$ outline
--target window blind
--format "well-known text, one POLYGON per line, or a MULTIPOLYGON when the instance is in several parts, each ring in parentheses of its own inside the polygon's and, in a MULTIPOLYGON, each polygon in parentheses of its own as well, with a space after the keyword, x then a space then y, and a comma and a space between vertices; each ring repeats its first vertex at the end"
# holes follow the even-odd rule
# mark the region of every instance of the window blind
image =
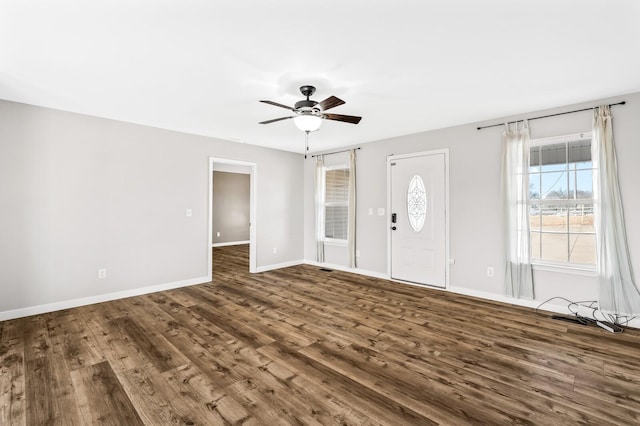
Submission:
POLYGON ((344 240, 348 239, 348 193, 349 169, 332 169, 326 170, 325 177, 325 237, 333 239, 344 240))

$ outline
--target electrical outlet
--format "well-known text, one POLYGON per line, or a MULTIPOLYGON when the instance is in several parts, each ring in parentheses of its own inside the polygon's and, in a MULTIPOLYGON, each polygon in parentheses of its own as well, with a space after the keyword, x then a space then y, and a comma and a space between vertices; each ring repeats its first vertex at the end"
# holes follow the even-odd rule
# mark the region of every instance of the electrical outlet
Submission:
POLYGON ((100 268, 102 269, 98 269, 97 273, 98 277, 98 279, 102 279, 106 278, 107 274, 107 269, 105 268, 100 268))
POLYGON ((356 257, 359 258, 360 256, 360 250, 357 249, 356 252, 356 257))
POLYGON ((192 209, 186 209, 186 212, 185 213, 187 217, 191 217, 192 215, 192 209))
POLYGON ((222 235, 220 234, 222 233, 218 232, 216 233, 217 237, 220 237, 222 235))
POLYGON ((487 267, 487 276, 489 277, 493 277, 494 275, 494 268, 492 267, 487 267))
POLYGON ((273 254, 277 254, 277 247, 273 247, 273 254))

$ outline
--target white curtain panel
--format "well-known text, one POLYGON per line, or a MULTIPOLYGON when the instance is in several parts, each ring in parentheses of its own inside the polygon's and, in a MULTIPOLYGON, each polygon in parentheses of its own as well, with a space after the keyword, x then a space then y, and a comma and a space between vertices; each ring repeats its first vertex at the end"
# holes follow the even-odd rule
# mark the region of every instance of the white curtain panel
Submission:
POLYGON ((599 308, 604 312, 620 316, 632 316, 640 314, 640 292, 636 286, 627 244, 622 201, 619 186, 610 108, 607 104, 594 110, 592 141, 592 159, 594 167, 594 189, 597 266, 599 278, 599 308))
POLYGON ((525 121, 520 123, 506 124, 503 136, 503 165, 502 176, 504 204, 503 208, 505 232, 506 266, 505 282, 507 295, 516 298, 534 299, 534 293, 532 271, 530 259, 530 242, 528 208, 527 204, 529 188, 528 170, 529 166, 529 130, 528 125, 525 121))
POLYGON ((348 191, 349 195, 348 206, 348 248, 349 264, 351 268, 356 268, 356 191, 356 154, 355 149, 350 150, 348 191))
POLYGON ((324 183, 323 177, 324 171, 324 162, 322 154, 316 157, 315 176, 315 230, 316 252, 316 262, 324 262, 325 258, 324 253, 324 183))

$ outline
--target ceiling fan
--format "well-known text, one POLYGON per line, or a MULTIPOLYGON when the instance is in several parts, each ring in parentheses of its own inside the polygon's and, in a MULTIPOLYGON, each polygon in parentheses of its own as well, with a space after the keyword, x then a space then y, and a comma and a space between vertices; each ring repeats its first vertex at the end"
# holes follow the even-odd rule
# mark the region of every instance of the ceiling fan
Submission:
POLYGON ((307 133, 318 130, 321 125, 323 120, 332 120, 355 124, 359 123, 362 117, 328 113, 324 112, 345 103, 346 102, 334 96, 331 96, 320 102, 308 99, 315 93, 316 87, 309 85, 305 85, 300 87, 301 94, 307 99, 296 102, 294 107, 292 107, 275 102, 266 100, 259 100, 261 102, 287 109, 295 113, 294 115, 274 119, 261 122, 258 124, 267 124, 283 120, 293 119, 296 126, 301 130, 307 133))

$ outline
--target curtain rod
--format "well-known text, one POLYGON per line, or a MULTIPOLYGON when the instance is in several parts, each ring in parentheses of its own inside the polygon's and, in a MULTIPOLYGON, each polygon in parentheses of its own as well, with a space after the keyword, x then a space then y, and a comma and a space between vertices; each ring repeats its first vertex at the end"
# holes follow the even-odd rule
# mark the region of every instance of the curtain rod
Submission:
MULTIPOLYGON (((545 118, 574 113, 592 110, 595 108, 586 108, 582 109, 564 112, 546 115, 532 118, 513 121, 508 122, 507 124, 511 124, 526 120, 530 121, 545 118)), ((493 127, 502 126, 505 124, 503 122, 498 124, 489 125, 485 126, 477 127, 477 130, 480 130, 493 127)), ((625 105, 627 101, 623 101, 613 104, 609 104, 609 107, 619 105, 625 105)))
MULTIPOLYGON (((320 155, 329 155, 341 153, 351 151, 351 149, 346 149, 347 150, 344 150, 332 152, 320 154, 315 154, 310 157, 316 157, 320 155)), ((362 148, 360 147, 355 147, 357 148, 352 148, 352 149, 359 150, 362 148)))

